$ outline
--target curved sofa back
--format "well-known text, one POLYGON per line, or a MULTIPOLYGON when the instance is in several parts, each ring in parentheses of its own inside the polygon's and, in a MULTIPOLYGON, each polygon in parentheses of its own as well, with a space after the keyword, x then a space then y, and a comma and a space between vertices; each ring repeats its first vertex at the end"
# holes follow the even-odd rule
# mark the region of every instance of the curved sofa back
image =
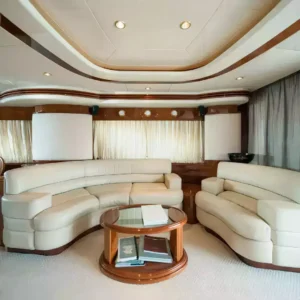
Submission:
MULTIPOLYGON (((47 185, 51 191, 51 186, 55 189, 55 187, 60 186, 53 194, 65 191, 63 181, 71 186, 67 190, 74 188, 81 187, 109 182, 110 183, 115 180, 106 178, 112 178, 114 174, 117 182, 129 181, 137 177, 132 174, 148 174, 150 179, 160 183, 163 174, 171 173, 171 161, 166 159, 129 159, 127 160, 97 160, 81 161, 54 163, 38 165, 21 168, 8 171, 4 174, 5 180, 5 194, 18 194, 28 190, 37 191, 44 187, 43 190, 47 189, 47 185)), ((141 176, 146 180, 145 176, 141 176)))
POLYGON ((278 194, 288 198, 296 202, 300 203, 300 173, 295 171, 271 167, 257 165, 236 163, 226 162, 220 162, 218 166, 217 177, 238 182, 243 183, 264 189, 278 194))

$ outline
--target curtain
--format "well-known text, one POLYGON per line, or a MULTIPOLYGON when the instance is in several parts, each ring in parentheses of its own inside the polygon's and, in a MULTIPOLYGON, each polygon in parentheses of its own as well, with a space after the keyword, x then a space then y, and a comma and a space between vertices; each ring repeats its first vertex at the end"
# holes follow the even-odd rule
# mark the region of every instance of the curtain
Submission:
POLYGON ((256 154, 253 162, 259 164, 279 167, 297 170, 300 170, 300 72, 295 74, 268 86, 253 93, 249 102, 249 151, 256 154))
POLYGON ((32 162, 32 153, 31 149, 32 137, 32 125, 31 121, 0 121, 0 156, 4 158, 5 162, 9 163, 28 162, 32 162))
POLYGON ((94 121, 94 158, 107 159, 136 158, 169 158, 174 162, 193 163, 203 161, 203 122, 197 121, 94 121))

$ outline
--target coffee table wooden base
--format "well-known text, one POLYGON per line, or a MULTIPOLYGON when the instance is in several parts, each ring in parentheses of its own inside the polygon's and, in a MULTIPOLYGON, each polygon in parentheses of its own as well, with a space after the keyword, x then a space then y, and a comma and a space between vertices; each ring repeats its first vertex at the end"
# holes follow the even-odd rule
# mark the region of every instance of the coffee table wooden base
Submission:
POLYGON ((137 267, 116 268, 113 264, 109 264, 106 259, 103 252, 100 258, 99 263, 101 271, 107 276, 115 280, 122 282, 134 284, 147 284, 156 283, 170 278, 178 274, 183 271, 186 266, 188 261, 188 257, 184 249, 183 254, 181 260, 177 262, 174 261, 172 264, 146 262, 145 266, 137 267))

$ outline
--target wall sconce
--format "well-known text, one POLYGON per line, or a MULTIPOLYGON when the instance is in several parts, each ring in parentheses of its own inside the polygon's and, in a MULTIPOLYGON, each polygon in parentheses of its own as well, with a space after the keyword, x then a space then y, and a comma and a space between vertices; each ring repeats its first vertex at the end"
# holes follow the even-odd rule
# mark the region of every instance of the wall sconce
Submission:
POLYGON ((118 113, 120 117, 124 117, 126 113, 125 112, 124 110, 120 110, 118 113))
POLYGON ((176 110, 172 110, 171 113, 171 114, 173 117, 177 117, 178 116, 178 112, 176 110))
POLYGON ((150 117, 151 115, 151 111, 150 110, 146 110, 144 113, 144 114, 146 117, 150 117))

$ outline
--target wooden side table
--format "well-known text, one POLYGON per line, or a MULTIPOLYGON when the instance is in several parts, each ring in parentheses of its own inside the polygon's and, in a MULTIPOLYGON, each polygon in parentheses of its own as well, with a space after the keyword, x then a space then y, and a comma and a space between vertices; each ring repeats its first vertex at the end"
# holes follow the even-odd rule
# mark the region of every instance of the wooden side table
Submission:
POLYGON ((201 185, 199 184, 192 184, 184 183, 182 186, 184 196, 183 203, 183 210, 186 214, 188 218, 187 224, 194 224, 198 223, 198 221, 196 215, 196 211, 195 196, 197 192, 201 190, 201 185))
POLYGON ((163 281, 175 276, 186 268, 188 260, 187 254, 183 247, 183 227, 187 220, 186 216, 181 209, 165 206, 162 207, 168 210, 169 223, 156 226, 144 226, 141 217, 141 205, 130 205, 107 210, 101 217, 100 224, 104 229, 104 250, 99 260, 100 270, 106 275, 111 278, 122 282, 136 284, 148 284, 163 281), (170 232, 170 248, 173 258, 173 263, 145 262, 145 266, 119 268, 115 267, 114 260, 117 254, 118 238, 118 233, 128 234, 138 236, 148 234, 158 234, 156 233, 170 232), (124 224, 118 223, 122 218, 123 213, 128 221, 133 220, 132 224, 129 222, 124 224), (135 224, 141 224, 138 226, 135 224))

